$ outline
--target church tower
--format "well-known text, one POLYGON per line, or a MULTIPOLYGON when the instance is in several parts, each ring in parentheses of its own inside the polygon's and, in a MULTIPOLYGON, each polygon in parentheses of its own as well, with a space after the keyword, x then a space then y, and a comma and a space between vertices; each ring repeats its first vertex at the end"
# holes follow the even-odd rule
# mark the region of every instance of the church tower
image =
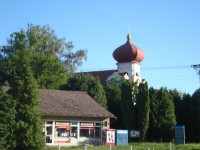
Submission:
POLYGON ((127 36, 127 42, 123 45, 114 50, 113 55, 114 58, 117 62, 118 73, 127 73, 129 77, 129 79, 134 81, 135 82, 140 82, 142 81, 140 73, 140 63, 144 58, 144 54, 142 50, 137 47, 133 44, 132 45, 131 40, 130 42, 131 37, 129 33, 127 36))

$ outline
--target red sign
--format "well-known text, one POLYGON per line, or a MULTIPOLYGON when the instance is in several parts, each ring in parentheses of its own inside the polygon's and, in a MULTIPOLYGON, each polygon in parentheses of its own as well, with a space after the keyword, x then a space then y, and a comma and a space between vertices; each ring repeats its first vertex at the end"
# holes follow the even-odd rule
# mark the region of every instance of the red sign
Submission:
POLYGON ((94 123, 86 122, 81 122, 80 126, 94 126, 94 123))
POLYGON ((55 125, 57 125, 62 126, 60 125, 65 126, 69 126, 71 124, 68 122, 56 122, 55 125))

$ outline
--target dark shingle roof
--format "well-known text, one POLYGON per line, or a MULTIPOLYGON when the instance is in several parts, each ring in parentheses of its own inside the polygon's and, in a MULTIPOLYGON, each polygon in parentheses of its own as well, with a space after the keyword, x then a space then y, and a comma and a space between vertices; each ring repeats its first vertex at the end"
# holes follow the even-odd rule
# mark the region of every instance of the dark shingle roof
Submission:
MULTIPOLYGON (((97 118, 104 118, 102 119, 111 118, 116 118, 114 115, 100 105, 89 96, 86 92, 72 91, 51 90, 45 89, 39 89, 39 97, 41 101, 41 103, 39 107, 41 111, 43 116, 50 116, 69 117, 77 117, 92 118, 90 117, 97 118)), ((8 91, 9 87, 4 86, 3 89, 4 91, 8 91)))
POLYGON ((40 89, 39 92, 39 96, 42 101, 40 108, 44 116, 57 116, 76 117, 86 117, 105 118, 116 118, 114 115, 101 106, 96 102, 85 92, 71 91, 51 90, 44 89, 40 89))
POLYGON ((95 77, 98 77, 103 85, 106 85, 106 81, 109 76, 115 72, 117 72, 117 70, 103 70, 105 71, 100 71, 86 72, 87 73, 88 73, 95 77))

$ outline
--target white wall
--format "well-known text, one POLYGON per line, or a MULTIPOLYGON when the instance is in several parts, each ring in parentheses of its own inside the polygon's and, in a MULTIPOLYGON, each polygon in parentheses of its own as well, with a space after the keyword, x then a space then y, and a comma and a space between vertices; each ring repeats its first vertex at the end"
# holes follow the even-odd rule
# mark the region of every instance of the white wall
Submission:
POLYGON ((141 81, 140 70, 140 63, 134 62, 125 62, 123 63, 119 63, 117 64, 118 68, 118 73, 120 73, 127 72, 129 76, 130 79, 134 81, 134 82, 138 80, 141 81))

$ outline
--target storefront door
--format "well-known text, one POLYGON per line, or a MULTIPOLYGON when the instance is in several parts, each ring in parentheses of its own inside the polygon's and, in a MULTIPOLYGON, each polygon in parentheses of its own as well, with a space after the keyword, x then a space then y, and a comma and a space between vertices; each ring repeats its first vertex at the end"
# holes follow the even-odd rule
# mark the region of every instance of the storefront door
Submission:
POLYGON ((78 138, 77 134, 78 136, 77 130, 78 128, 74 126, 71 126, 71 130, 69 131, 71 131, 70 136, 71 134, 71 144, 77 145, 78 143, 78 138))
POLYGON ((46 125, 45 127, 45 131, 46 143, 52 143, 53 136, 52 135, 52 128, 53 130, 52 125, 46 125))

